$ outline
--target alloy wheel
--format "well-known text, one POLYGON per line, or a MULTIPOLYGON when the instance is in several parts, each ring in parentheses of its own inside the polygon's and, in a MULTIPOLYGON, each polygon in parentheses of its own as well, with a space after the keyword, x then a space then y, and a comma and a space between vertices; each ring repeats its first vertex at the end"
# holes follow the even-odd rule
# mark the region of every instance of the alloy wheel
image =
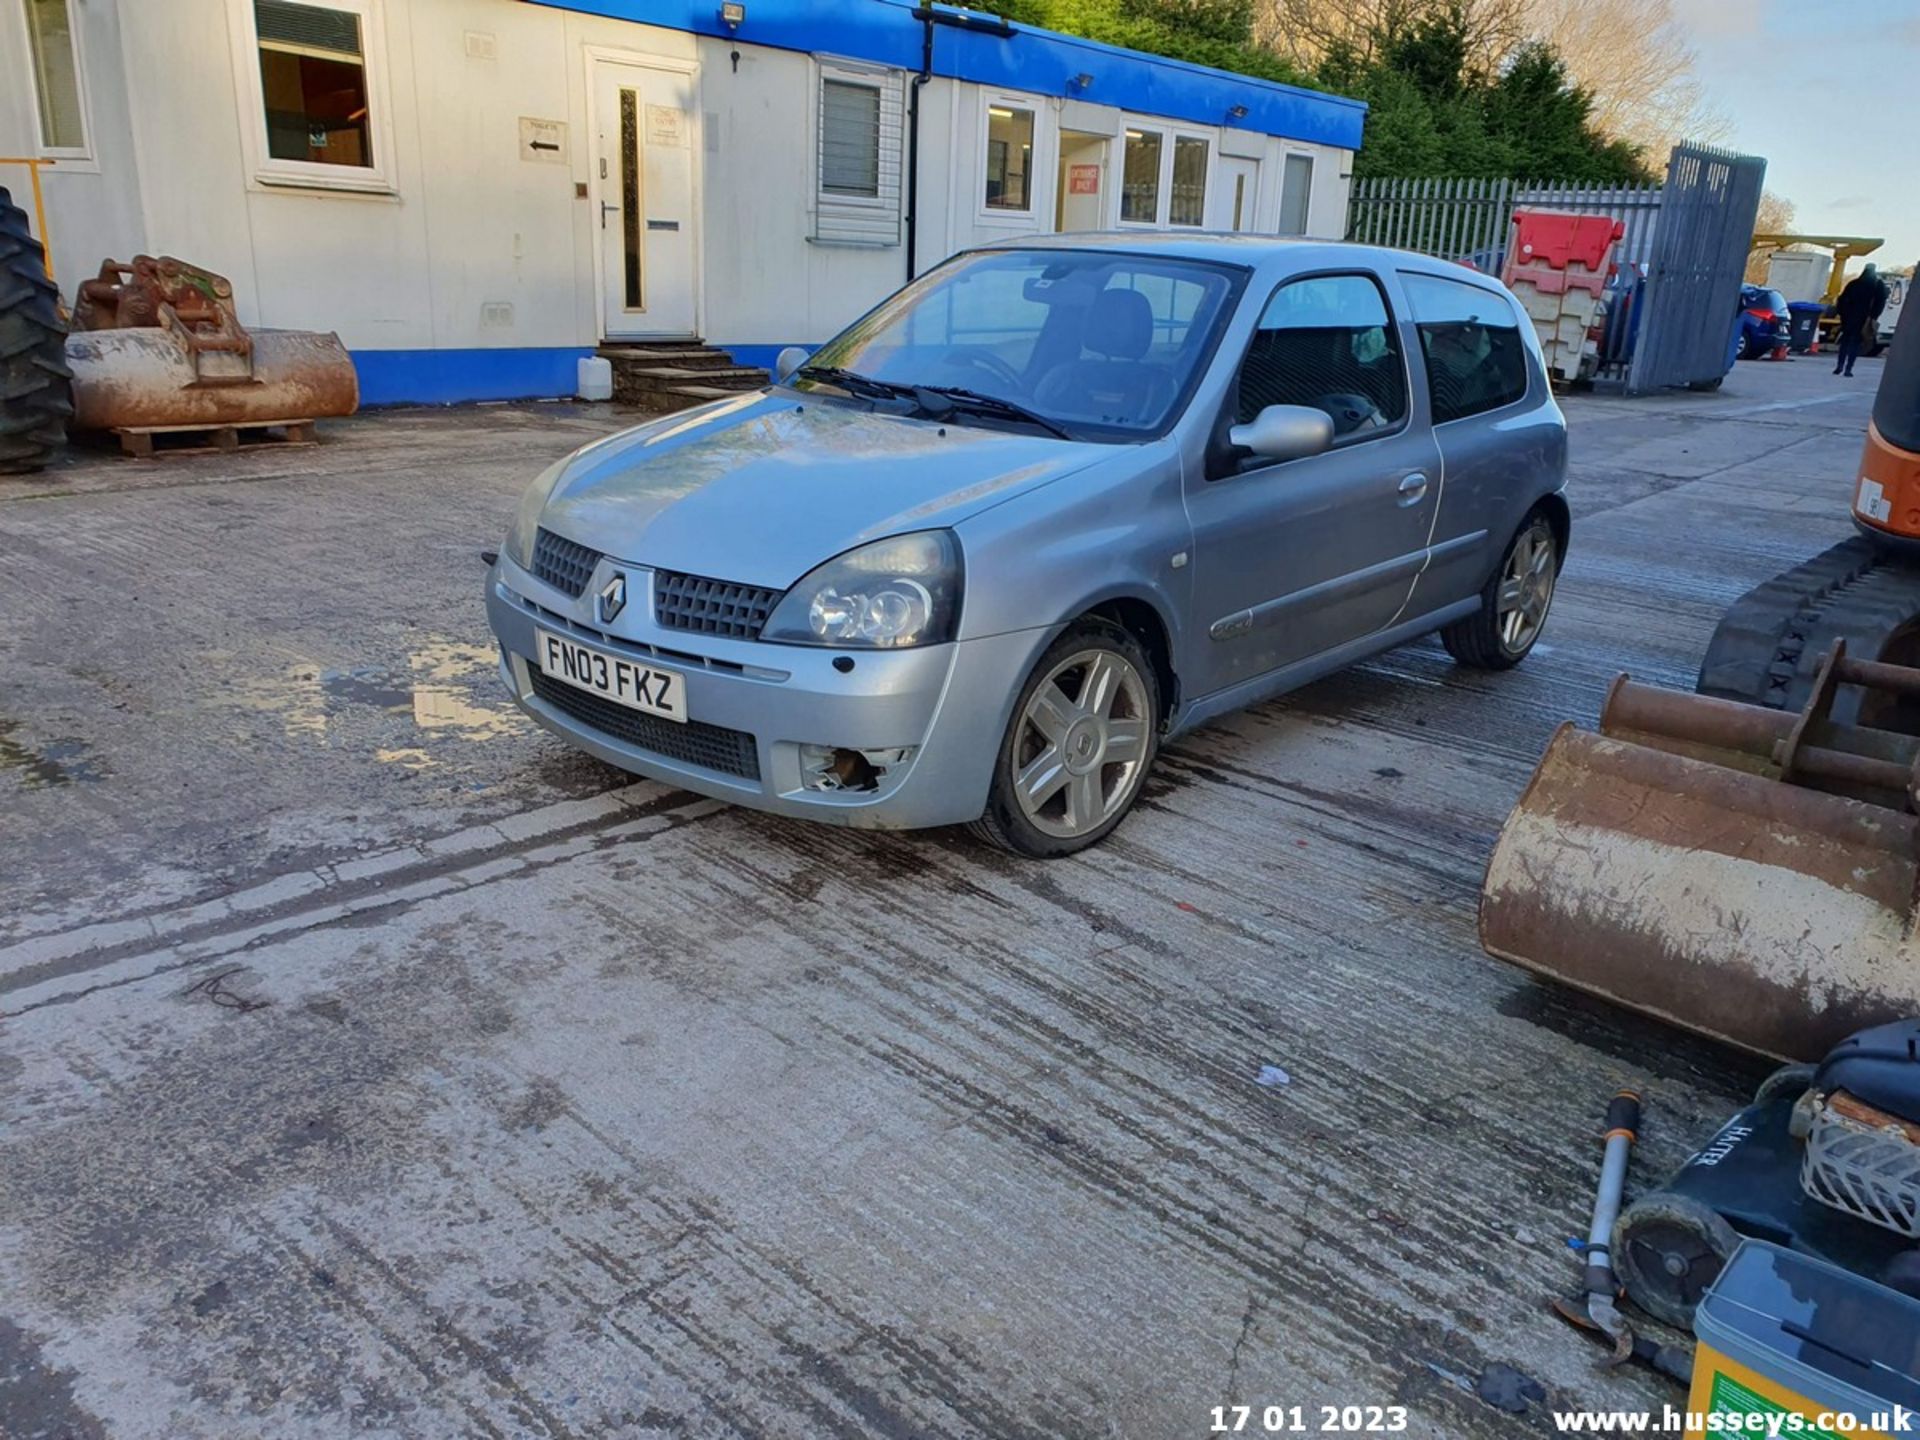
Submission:
POLYGON ((1145 680, 1130 660, 1112 650, 1095 648, 1076 652, 1057 664, 1034 690, 1022 711, 1013 749, 1013 793, 1023 814, 1037 828, 1055 838, 1073 839, 1094 830, 1125 809, 1142 776, 1152 720, 1145 680))
POLYGON ((1504 568, 1496 604, 1497 629, 1501 645, 1509 655, 1523 653, 1534 641, 1544 624, 1552 599, 1556 581, 1555 546, 1551 528, 1539 521, 1515 540, 1504 568))

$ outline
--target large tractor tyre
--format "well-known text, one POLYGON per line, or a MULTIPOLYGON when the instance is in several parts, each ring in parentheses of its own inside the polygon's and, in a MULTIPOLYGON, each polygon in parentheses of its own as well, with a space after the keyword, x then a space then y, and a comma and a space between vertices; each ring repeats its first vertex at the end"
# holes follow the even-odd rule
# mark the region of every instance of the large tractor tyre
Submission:
POLYGON ((60 314, 57 288, 47 276, 42 248, 29 229, 26 213, 12 203, 9 191, 0 187, 0 474, 40 471, 55 458, 66 443, 67 423, 73 413, 71 372, 65 360, 66 326, 60 314))

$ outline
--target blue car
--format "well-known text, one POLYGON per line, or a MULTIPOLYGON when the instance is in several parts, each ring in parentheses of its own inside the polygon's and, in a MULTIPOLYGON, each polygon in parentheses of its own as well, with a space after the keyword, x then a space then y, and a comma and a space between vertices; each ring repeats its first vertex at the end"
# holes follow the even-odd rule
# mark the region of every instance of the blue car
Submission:
POLYGON ((1788 302, 1780 291, 1745 283, 1740 291, 1740 308, 1737 330, 1739 359, 1753 359, 1765 356, 1788 343, 1791 316, 1788 302))

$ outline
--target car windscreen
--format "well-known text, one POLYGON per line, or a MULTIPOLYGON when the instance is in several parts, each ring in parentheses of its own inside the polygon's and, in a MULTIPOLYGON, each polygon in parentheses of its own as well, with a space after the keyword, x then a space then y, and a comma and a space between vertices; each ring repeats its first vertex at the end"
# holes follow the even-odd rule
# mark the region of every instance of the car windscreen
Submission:
POLYGON ((1245 273, 1237 268, 1135 252, 1003 249, 964 253, 910 285, 817 351, 800 374, 802 383, 829 384, 837 371, 850 388, 861 379, 901 386, 968 392, 1018 406, 1077 438, 1137 440, 1162 433, 1176 417, 1208 356, 1245 273))

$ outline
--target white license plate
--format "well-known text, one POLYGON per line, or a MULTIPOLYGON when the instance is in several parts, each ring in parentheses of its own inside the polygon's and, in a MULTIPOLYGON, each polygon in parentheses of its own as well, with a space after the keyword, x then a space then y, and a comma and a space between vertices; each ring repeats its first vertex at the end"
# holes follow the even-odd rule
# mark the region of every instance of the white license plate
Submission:
POLYGON ((679 673, 646 666, 543 630, 536 630, 536 661, 546 676, 639 711, 684 724, 688 719, 683 706, 684 679, 679 673))

